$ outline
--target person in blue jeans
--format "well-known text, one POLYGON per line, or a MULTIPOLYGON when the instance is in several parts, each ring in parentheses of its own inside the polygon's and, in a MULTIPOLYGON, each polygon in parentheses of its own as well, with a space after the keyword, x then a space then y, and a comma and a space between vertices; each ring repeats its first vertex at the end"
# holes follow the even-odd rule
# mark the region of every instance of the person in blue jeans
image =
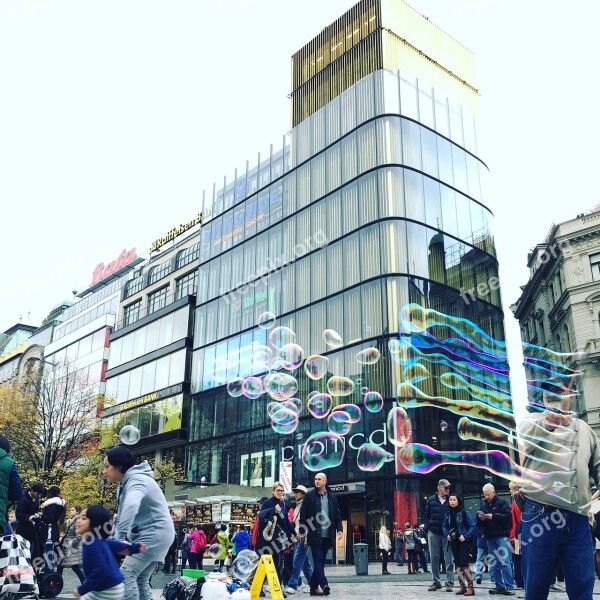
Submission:
MULTIPOLYGON (((308 584, 312 577, 314 571, 309 559, 309 549, 307 539, 297 541, 294 547, 293 567, 292 574, 284 591, 288 594, 294 595, 301 584, 301 573, 303 573, 308 584)), ((293 490, 296 502, 296 506, 294 510, 292 523, 297 536, 302 535, 299 526, 300 513, 304 497, 307 491, 306 487, 302 485, 297 485, 293 490)))
POLYGON ((476 584, 481 584, 485 568, 485 564, 484 560, 487 554, 487 542, 481 531, 477 536, 477 555, 476 559, 474 576, 476 584))
POLYGON ((499 595, 515 595, 511 555, 512 550, 508 538, 512 521, 511 511, 508 503, 497 496, 494 486, 489 483, 483 486, 484 498, 481 502, 480 510, 478 512, 478 529, 482 531, 487 543, 487 548, 490 571, 496 587, 491 589, 488 593, 499 595))
POLYGON ((526 598, 546 600, 555 576, 557 559, 562 563, 567 595, 570 600, 591 600, 595 581, 594 564, 594 550, 589 528, 588 513, 592 502, 600 493, 590 494, 590 478, 598 484, 600 477, 600 442, 590 426, 571 413, 571 404, 575 396, 566 379, 553 378, 538 385, 542 392, 544 412, 529 415, 519 423, 520 457, 524 473, 536 473, 521 484, 521 491, 524 496, 521 526, 522 566, 526 598))

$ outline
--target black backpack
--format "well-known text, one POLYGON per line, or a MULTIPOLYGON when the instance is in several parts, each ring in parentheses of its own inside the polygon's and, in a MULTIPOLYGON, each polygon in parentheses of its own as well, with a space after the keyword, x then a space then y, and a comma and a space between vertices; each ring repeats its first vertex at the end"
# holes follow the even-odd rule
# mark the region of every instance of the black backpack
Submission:
POLYGON ((162 596, 167 600, 200 600, 201 596, 201 591, 205 578, 195 579, 182 576, 175 579, 168 583, 163 589, 162 596))

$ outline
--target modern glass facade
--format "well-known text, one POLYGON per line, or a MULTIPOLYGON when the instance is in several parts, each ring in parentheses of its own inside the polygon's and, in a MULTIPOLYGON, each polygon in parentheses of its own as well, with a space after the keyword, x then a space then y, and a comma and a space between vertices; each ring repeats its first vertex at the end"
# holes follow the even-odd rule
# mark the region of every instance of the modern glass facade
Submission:
MULTIPOLYGON (((262 374, 251 358, 255 345, 268 343, 266 331, 255 326, 260 314, 267 309, 277 315, 276 326, 290 327, 306 354, 323 354, 329 358, 328 376, 316 382, 297 371, 299 399, 324 386, 329 375, 343 375, 355 381, 357 391, 343 400, 360 404, 360 386, 381 392, 387 406, 377 414, 365 412, 346 440, 346 460, 328 473, 331 482, 365 480, 367 498, 360 507, 346 505, 345 512, 385 511, 401 519, 406 501, 420 511, 420 498, 435 491, 436 472, 425 478, 406 473, 393 462, 373 474, 358 470, 355 453, 363 441, 386 444, 386 414, 393 404, 402 372, 389 358, 387 342, 399 333, 399 308, 411 302, 449 314, 470 319, 495 338, 503 339, 503 319, 498 286, 483 285, 499 275, 492 231, 492 215, 484 203, 487 168, 477 155, 474 116, 414 78, 381 69, 362 79, 293 129, 289 149, 291 167, 248 198, 242 197, 226 211, 213 210, 212 221, 203 225, 192 366, 192 398, 187 470, 190 479, 247 484, 257 483, 256 469, 250 476, 248 457, 264 456, 263 484, 271 480, 268 457, 293 462, 293 481, 310 483, 312 476, 300 462, 303 439, 327 426, 304 411, 295 435, 280 436, 271 429, 265 401, 229 397, 224 385, 231 378, 262 374), (355 353, 372 345, 379 349, 383 358, 375 365, 358 365, 355 353), (324 343, 323 330, 330 328, 342 335, 343 347, 333 350, 324 343), (227 219, 239 224, 225 247, 222 224, 227 219)), ((430 408, 411 411, 414 439, 438 449, 476 449, 478 445, 440 434, 439 420, 445 417, 452 429, 452 415, 430 408)), ((482 475, 451 465, 443 473, 459 483, 458 491, 479 495, 482 475)), ((430 392, 437 392, 434 368, 430 392)))

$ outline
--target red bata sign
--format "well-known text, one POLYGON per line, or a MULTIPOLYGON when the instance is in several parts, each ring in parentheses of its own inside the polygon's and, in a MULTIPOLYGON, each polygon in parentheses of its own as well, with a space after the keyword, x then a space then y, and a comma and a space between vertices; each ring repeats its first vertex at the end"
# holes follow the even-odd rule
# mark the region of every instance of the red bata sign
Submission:
POLYGON ((136 257, 136 249, 134 247, 127 252, 124 248, 117 258, 106 265, 102 261, 97 265, 93 272, 92 279, 90 283, 90 287, 98 283, 110 275, 118 271, 133 261, 136 257))

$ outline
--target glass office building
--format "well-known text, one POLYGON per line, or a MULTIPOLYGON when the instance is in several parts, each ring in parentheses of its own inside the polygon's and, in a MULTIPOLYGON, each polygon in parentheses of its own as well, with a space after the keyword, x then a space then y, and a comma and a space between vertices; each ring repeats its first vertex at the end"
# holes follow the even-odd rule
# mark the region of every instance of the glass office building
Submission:
MULTIPOLYGON (((256 326, 260 314, 269 310, 277 316, 276 325, 292 328, 305 353, 328 356, 328 375, 317 382, 298 369, 298 398, 305 399, 310 391, 323 391, 329 375, 344 375, 355 383, 355 392, 343 400, 361 405, 361 386, 380 392, 386 401, 381 413, 366 412, 345 439, 345 461, 327 472, 331 483, 339 484, 340 504, 347 534, 336 550, 337 560, 351 560, 351 542, 368 541, 371 547, 381 522, 390 527, 421 516, 423 499, 435 491, 440 470, 422 477, 406 471, 394 460, 375 472, 362 472, 356 465, 357 448, 365 441, 387 445, 386 416, 394 402, 403 371, 389 358, 388 341, 398 336, 400 307, 412 303, 471 320, 495 338, 504 339, 499 290, 486 284, 498 276, 490 212, 485 203, 486 166, 478 154, 472 85, 451 97, 459 83, 443 69, 433 84, 418 73, 419 60, 414 59, 406 70, 372 67, 366 74, 317 108, 295 126, 282 148, 205 200, 192 364, 190 437, 186 464, 188 479, 270 486, 278 478, 280 461, 292 461, 293 481, 310 485, 314 474, 304 467, 300 458, 305 439, 328 426, 303 410, 298 428, 292 435, 279 435, 272 430, 265 406, 270 400, 228 396, 226 384, 231 378, 263 374, 252 359, 255 346, 267 344, 269 331, 256 326), (383 356, 375 365, 358 364, 356 352, 375 346, 383 356), (338 331, 344 345, 334 349, 324 342, 324 329, 338 331)), ((454 417, 431 407, 410 411, 414 439, 438 449, 479 449, 478 443, 457 440, 454 417), (446 419, 448 425, 440 431, 440 419, 446 419)), ((449 465, 442 472, 462 494, 478 498, 484 478, 483 472, 449 465)), ((371 35, 383 34, 379 3, 366 1, 357 5, 376 18, 371 35)), ((424 58, 424 74, 431 74, 431 61, 424 58)), ((438 393, 434 376, 430 382, 432 394, 438 393)), ((436 27, 421 17, 424 29, 436 27)))

